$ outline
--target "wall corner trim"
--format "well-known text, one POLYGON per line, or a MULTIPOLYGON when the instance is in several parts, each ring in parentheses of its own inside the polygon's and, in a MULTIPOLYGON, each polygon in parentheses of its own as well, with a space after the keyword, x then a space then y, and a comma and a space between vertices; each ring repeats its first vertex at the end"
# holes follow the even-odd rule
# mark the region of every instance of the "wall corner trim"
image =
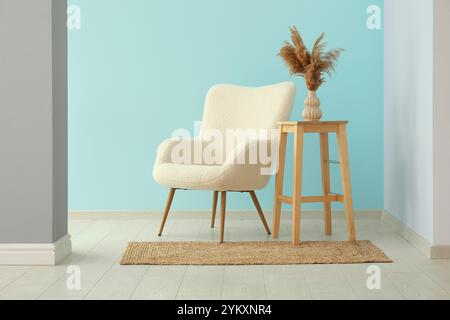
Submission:
POLYGON ((7 266, 54 266, 70 254, 72 249, 71 236, 67 235, 54 243, 48 244, 0 244, 0 265, 7 266))

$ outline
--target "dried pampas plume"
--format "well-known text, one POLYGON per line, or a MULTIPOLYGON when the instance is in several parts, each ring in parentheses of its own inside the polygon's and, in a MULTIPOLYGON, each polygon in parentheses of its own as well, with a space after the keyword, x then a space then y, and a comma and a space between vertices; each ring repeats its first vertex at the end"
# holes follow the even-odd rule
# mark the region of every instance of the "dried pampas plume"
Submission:
POLYGON ((336 49, 325 52, 326 43, 324 41, 325 34, 323 32, 316 41, 311 52, 307 49, 301 36, 296 27, 294 26, 290 28, 291 34, 291 39, 292 43, 286 42, 284 46, 281 49, 279 54, 283 59, 288 67, 291 75, 297 75, 303 77, 309 90, 316 91, 325 81, 324 74, 330 75, 335 69, 335 65, 343 49, 336 49))

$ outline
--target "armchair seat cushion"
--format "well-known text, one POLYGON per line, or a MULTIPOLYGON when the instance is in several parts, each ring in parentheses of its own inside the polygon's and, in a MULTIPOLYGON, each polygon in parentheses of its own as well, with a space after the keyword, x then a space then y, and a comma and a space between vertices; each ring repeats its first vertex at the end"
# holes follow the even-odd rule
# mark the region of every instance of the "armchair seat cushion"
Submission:
POLYGON ((260 166, 256 165, 226 165, 222 166, 212 165, 190 165, 170 163, 165 163, 157 166, 154 169, 153 175, 156 182, 169 188, 195 190, 233 191, 246 191, 263 189, 266 185, 270 177, 259 174, 260 166))

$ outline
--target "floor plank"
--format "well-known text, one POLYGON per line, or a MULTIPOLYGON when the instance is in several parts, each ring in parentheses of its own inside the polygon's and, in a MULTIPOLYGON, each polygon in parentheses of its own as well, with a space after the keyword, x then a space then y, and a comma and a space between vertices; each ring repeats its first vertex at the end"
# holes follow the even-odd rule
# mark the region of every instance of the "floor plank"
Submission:
POLYGON ((424 262, 417 265, 418 268, 422 271, 431 279, 443 289, 446 291, 450 290, 450 260, 444 261, 430 261, 428 260, 424 262))
POLYGON ((225 267, 221 266, 217 267, 207 267, 209 266, 201 267, 194 266, 188 268, 181 284, 177 297, 180 300, 220 300, 221 296, 224 275, 225 267))
POLYGON ((355 292, 350 288, 343 288, 345 289, 334 290, 332 291, 330 290, 314 291, 311 293, 313 300, 358 300, 358 298, 355 292))
POLYGON ((312 298, 304 275, 300 266, 264 266, 263 268, 267 299, 272 300, 309 300, 312 298))
POLYGON ((132 295, 132 300, 172 300, 176 299, 179 290, 185 273, 188 267, 168 266, 150 266, 145 275, 132 295))
POLYGON ((302 267, 309 290, 313 299, 322 299, 327 300, 332 298, 337 299, 348 299, 350 300, 357 299, 357 296, 350 284, 341 271, 338 265, 306 265, 302 267))
POLYGON ((258 300, 265 300, 266 298, 264 279, 264 275, 262 266, 227 266, 225 269, 222 292, 222 300, 249 300, 253 299, 258 300))
POLYGON ((393 273, 388 275, 389 278, 406 299, 411 300, 425 300, 448 299, 450 298, 447 293, 423 273, 393 273))
POLYGON ((31 267, 26 267, 6 266, 1 266, 0 269, 0 291, 17 280, 27 272, 30 268, 31 267))
POLYGON ((118 261, 100 280, 85 297, 86 300, 126 300, 130 299, 136 288, 138 286, 148 269, 148 266, 121 266, 118 261))
POLYGON ((74 237, 82 233, 90 227, 91 227, 94 222, 95 221, 89 220, 72 220, 68 228, 69 234, 73 237, 74 237))

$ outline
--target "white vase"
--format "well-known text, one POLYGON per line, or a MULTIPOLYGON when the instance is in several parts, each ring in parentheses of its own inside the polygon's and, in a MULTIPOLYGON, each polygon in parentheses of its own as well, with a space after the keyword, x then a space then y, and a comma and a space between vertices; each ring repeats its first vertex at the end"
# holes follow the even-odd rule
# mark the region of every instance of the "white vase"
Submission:
POLYGON ((316 91, 308 91, 308 96, 305 100, 304 105, 305 103, 305 108, 303 112, 303 117, 305 121, 318 121, 322 118, 323 114, 320 108, 321 102, 319 98, 317 98, 316 91))

